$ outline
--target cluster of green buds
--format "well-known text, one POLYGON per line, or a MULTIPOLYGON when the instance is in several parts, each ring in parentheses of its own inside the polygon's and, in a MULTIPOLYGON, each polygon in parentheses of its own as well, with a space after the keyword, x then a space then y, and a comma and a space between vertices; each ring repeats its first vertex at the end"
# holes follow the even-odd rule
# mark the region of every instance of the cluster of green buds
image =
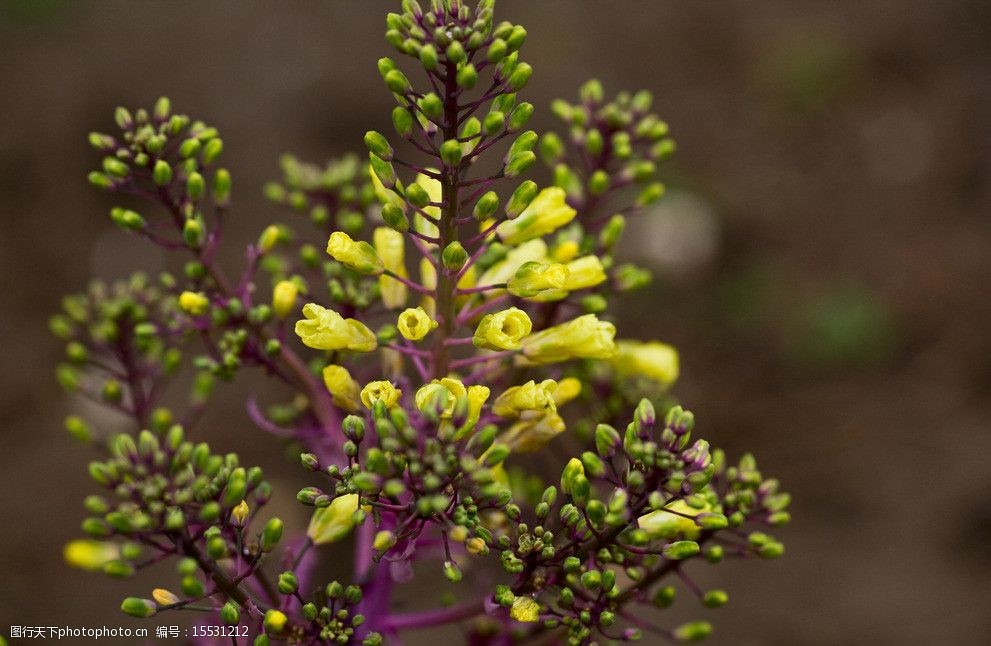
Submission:
POLYGON ((86 539, 70 544, 65 555, 74 564, 121 577, 168 557, 177 557, 178 594, 163 588, 121 604, 127 614, 147 617, 164 610, 205 610, 229 625, 248 625, 254 643, 377 644, 398 639, 405 630, 461 623, 478 643, 533 638, 580 644, 637 640, 645 630, 677 641, 699 640, 712 630, 705 621, 664 628, 636 620, 633 604, 672 605, 675 577, 708 608, 726 603, 726 591, 701 589, 686 571, 689 560, 780 556, 784 547, 769 532, 788 521, 789 497, 746 456, 733 466, 694 433, 694 419, 670 393, 679 373, 679 353, 666 343, 619 338, 607 311, 609 295, 646 284, 647 270, 616 262, 626 218, 644 214, 663 193, 657 166, 675 150, 666 124, 652 113, 649 92, 623 93, 608 101, 598 80, 582 85, 578 104, 555 101, 550 108, 567 125, 564 135, 526 129, 535 107, 520 97, 534 70, 520 56, 528 32, 520 25, 493 21, 494 1, 402 0, 400 12, 388 14, 386 40, 421 72, 419 81, 388 57, 377 68, 394 101, 392 141, 379 131, 365 133, 368 161, 352 155, 317 166, 284 155, 281 180, 264 187, 266 198, 309 220, 310 228, 273 222, 246 249, 244 266, 230 279, 216 259, 230 200, 230 175, 215 165, 223 146, 216 129, 173 112, 166 98, 149 110, 116 110, 120 135, 90 135, 104 159, 90 182, 115 194, 145 201, 147 208, 114 207, 110 216, 121 228, 187 257, 183 270, 152 281, 142 276, 67 299, 51 330, 68 345, 57 376, 69 390, 111 406, 132 419, 135 431, 107 438, 74 415, 68 430, 104 453, 90 474, 111 496, 87 498, 86 539), (217 379, 230 381, 252 366, 288 387, 289 399, 247 402, 247 413, 257 427, 292 442, 315 481, 296 495, 311 517, 305 534, 282 542, 282 521, 253 522, 271 492, 260 471, 183 438, 217 379), (469 581, 484 592, 452 606, 394 613, 391 590, 416 574, 431 561, 460 597, 469 581), (318 562, 354 535, 353 584, 314 585, 318 562), (175 414, 161 405, 164 388, 185 362, 196 376, 189 405, 175 414), (540 157, 552 169, 550 186, 525 177, 540 157), (281 554, 276 581, 262 567, 277 546, 281 554))

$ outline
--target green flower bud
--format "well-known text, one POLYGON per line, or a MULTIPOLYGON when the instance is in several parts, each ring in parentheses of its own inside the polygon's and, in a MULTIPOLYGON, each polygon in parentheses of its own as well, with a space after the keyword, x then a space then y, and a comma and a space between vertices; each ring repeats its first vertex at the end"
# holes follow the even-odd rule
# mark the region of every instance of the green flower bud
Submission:
POLYGON ((658 589, 655 593, 652 599, 652 603, 656 606, 662 608, 670 607, 674 602, 676 595, 676 589, 672 586, 665 586, 658 589))
POLYGON ((526 63, 519 63, 512 72, 506 82, 512 92, 517 92, 523 88, 527 84, 531 77, 533 71, 531 66, 526 63))
POLYGON ((390 189, 396 186, 397 180, 394 169, 391 163, 382 159, 373 153, 369 153, 369 159, 372 170, 380 181, 385 187, 390 189))
POLYGON ((404 138, 408 138, 412 135, 413 117, 409 109, 401 106, 396 106, 392 112, 392 120, 394 128, 399 135, 404 138))
POLYGON ((186 219, 183 228, 183 237, 187 245, 193 249, 198 249, 202 247, 205 241, 206 235, 201 220, 195 217, 186 219))
POLYGON ((205 182, 203 177, 200 173, 194 172, 187 177, 186 186, 186 193, 189 198, 193 200, 198 200, 203 194, 205 190, 205 182))
POLYGON ((437 94, 432 92, 427 94, 418 100, 418 106, 423 113, 432 121, 438 121, 443 115, 443 103, 437 94))
POLYGON ((452 41, 447 47, 445 54, 448 60, 453 63, 458 64, 466 60, 467 56, 463 47, 459 41, 452 41))
POLYGON ((419 58, 422 64, 427 71, 434 71, 438 65, 438 53, 436 49, 433 45, 428 43, 421 47, 419 53, 419 58))
POLYGON ((663 184, 658 182, 649 185, 641 191, 637 198, 636 203, 637 207, 643 207, 651 204, 655 202, 663 195, 665 188, 663 184))
POLYGON ((240 620, 240 608, 236 601, 228 600, 221 609, 220 614, 221 619, 225 624, 232 625, 238 624, 240 620))
POLYGON ((94 132, 88 134, 88 140, 91 146, 98 151, 104 152, 108 152, 114 149, 116 145, 114 138, 105 134, 94 132))
POLYGON ((560 488, 563 493, 570 495, 576 478, 579 476, 584 476, 584 467, 581 461, 577 458, 571 458, 562 472, 560 483, 560 488))
POLYGON ((228 202, 231 189, 231 177, 228 170, 222 168, 216 171, 214 175, 213 192, 216 203, 220 205, 224 205, 228 202))
POLYGON ((592 129, 586 132, 584 146, 589 155, 598 156, 602 152, 604 145, 602 134, 598 129, 592 129))
POLYGON ((127 578, 133 575, 135 571, 134 567, 128 562, 120 560, 113 560, 103 564, 103 572, 107 575, 116 578, 127 578))
POLYGON ((700 641, 709 636, 712 632, 712 625, 706 621, 684 623, 673 631, 673 636, 677 641, 687 642, 700 641))
POLYGON ((716 589, 706 592, 703 598, 703 604, 710 608, 717 608, 725 605, 728 601, 728 595, 725 591, 716 589))
POLYGON ((530 180, 526 180, 517 187, 507 204, 505 209, 507 216, 512 219, 520 215, 530 204, 539 192, 539 188, 536 183, 530 180))
POLYGON ((376 131, 367 131, 364 137, 364 143, 370 152, 385 161, 391 161, 393 156, 393 149, 385 137, 380 133, 376 131))
POLYGON ((392 203, 388 203, 382 207, 382 217, 386 224, 393 229, 400 232, 406 232, 409 228, 409 221, 404 211, 399 205, 392 203))
POLYGON ((454 241, 446 246, 442 253, 442 260, 444 267, 450 271, 457 271, 461 269, 467 261, 469 256, 467 251, 458 241, 454 241))
POLYGON ((536 155, 531 151, 525 151, 514 156, 507 162, 504 169, 504 173, 507 178, 515 178, 527 171, 536 161, 536 155))
POLYGON ((153 179, 156 185, 163 186, 170 184, 173 177, 172 167, 165 160, 157 160, 153 170, 153 179))
POLYGON ((103 169, 107 174, 114 177, 123 178, 127 177, 130 173, 130 169, 128 165, 122 161, 112 156, 109 156, 104 158, 102 163, 103 169))
POLYGON ((293 594, 298 588, 298 580, 294 572, 290 571, 285 571, 280 574, 278 580, 277 587, 280 593, 287 595, 293 594))
POLYGON ((95 171, 88 174, 87 179, 91 185, 99 189, 108 190, 114 186, 114 181, 108 176, 95 171))
POLYGON ((518 50, 523 44, 527 35, 525 28, 520 25, 515 25, 506 38, 506 43, 509 50, 514 51, 518 50))
POLYGON ((505 124, 505 113, 498 111, 493 111, 486 115, 482 125, 486 135, 492 136, 500 132, 503 128, 505 124))
POLYGON ((118 126, 123 130, 128 130, 133 127, 134 121, 130 112, 125 107, 117 107, 115 111, 115 120, 118 126))
POLYGON ((389 89, 394 93, 404 95, 412 89, 408 79, 403 73, 396 69, 394 69, 385 74, 384 79, 389 89))
POLYGON ((143 618, 154 616, 157 611, 156 604, 152 600, 133 597, 129 597, 124 599, 121 605, 121 610, 126 614, 134 617, 143 618))
POLYGON ((262 533, 262 537, 261 548, 263 552, 268 552, 272 551, 282 537, 283 529, 283 522, 278 518, 272 518, 266 524, 262 533))
POLYGON ((219 138, 212 138, 204 146, 202 151, 201 160, 204 165, 209 165, 213 163, 221 153, 223 149, 223 141, 219 138))
POLYGON ((671 560, 683 560, 697 555, 700 551, 699 545, 695 541, 685 540, 672 542, 666 545, 662 548, 662 553, 665 558, 671 560))
POLYGON ((495 38, 488 48, 486 56, 488 61, 492 63, 497 63, 504 58, 508 51, 508 47, 506 41, 500 38, 495 38))
POLYGON ((499 199, 497 193, 493 191, 489 191, 480 197, 473 210, 473 217, 477 220, 482 221, 491 217, 497 209, 499 204, 499 199))
POLYGON ((515 107, 510 114, 508 125, 509 132, 515 132, 523 128, 529 121, 534 111, 534 107, 531 103, 523 102, 515 107))
POLYGON ((580 89, 580 96, 583 102, 593 104, 597 104, 602 102, 604 93, 603 86, 599 80, 593 78, 585 82, 580 89))
POLYGON ((460 88, 469 89, 473 88, 477 84, 478 75, 475 66, 471 64, 466 64, 457 71, 456 76, 456 83, 460 88))
POLYGON ((452 561, 445 561, 443 565, 443 571, 446 578, 450 581, 454 583, 460 582, 462 578, 462 571, 456 563, 452 561))
POLYGON ((430 203, 431 199, 429 194, 424 187, 417 183, 412 183, 405 188, 405 196, 407 201, 417 208, 424 208, 430 203))
POLYGON ((588 180, 588 189, 590 194, 594 196, 600 196, 606 192, 610 186, 610 178, 607 172, 601 169, 594 172, 588 180))
POLYGON ((453 167, 458 165, 462 158, 462 151, 460 143, 455 140, 447 140, 440 147, 440 156, 443 162, 449 166, 453 167))
POLYGON ((602 574, 597 570, 589 570, 581 575, 581 582, 582 586, 589 590, 596 590, 601 586, 602 580, 602 574))
POLYGON ((179 150, 180 157, 184 159, 189 159, 195 157, 199 152, 202 146, 200 139, 193 137, 186 140, 180 145, 179 150))

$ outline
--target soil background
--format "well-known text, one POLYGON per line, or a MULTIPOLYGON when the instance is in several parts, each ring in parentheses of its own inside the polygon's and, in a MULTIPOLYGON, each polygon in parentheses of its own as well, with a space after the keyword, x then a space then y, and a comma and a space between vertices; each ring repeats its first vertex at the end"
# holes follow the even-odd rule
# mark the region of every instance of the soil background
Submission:
MULTIPOLYGON (((793 524, 780 532, 788 551, 781 561, 699 566, 701 582, 727 588, 732 602, 714 612, 686 603, 669 620, 707 617, 717 624, 711 643, 725 645, 988 644, 991 634, 991 243, 991 4, 981 0, 605 2, 499 0, 496 16, 526 25, 525 57, 536 70, 525 97, 539 107, 533 123, 539 130, 554 122, 546 106, 556 97, 574 98, 583 79, 601 77, 608 92, 648 87, 680 147, 664 171, 670 192, 652 217, 631 224, 629 257, 653 264, 657 277, 650 288, 616 302, 622 335, 663 339, 679 347, 684 367, 677 394, 698 416, 700 433, 734 455, 753 450, 764 472, 778 476, 794 495, 793 524)), ((110 279, 165 261, 109 224, 110 198, 89 188, 84 177, 99 161, 84 140, 89 130, 111 130, 114 105, 146 106, 165 93, 177 109, 219 126, 234 179, 236 224, 226 244, 231 263, 268 222, 287 215, 261 198, 261 186, 278 175, 277 157, 286 150, 315 161, 362 148, 361 134, 372 128, 387 132, 391 99, 374 69, 377 57, 393 54, 383 40, 384 16, 398 1, 238 2, 0 0, 0 552, 0 625, 120 625, 119 599, 147 593, 169 570, 126 581, 110 581, 64 567, 61 546, 79 533, 88 457, 63 431, 61 419, 78 406, 56 386, 52 371, 62 352, 45 327, 62 294, 82 288, 91 274, 110 279)), ((252 429, 239 401, 257 383, 226 389, 196 435, 266 465, 281 493, 273 504, 299 528, 306 518, 291 498, 304 479, 273 441, 252 429)), ((449 632, 409 634, 409 645, 459 638, 449 632)), ((406 604, 433 584, 426 575, 408 589, 406 604)))

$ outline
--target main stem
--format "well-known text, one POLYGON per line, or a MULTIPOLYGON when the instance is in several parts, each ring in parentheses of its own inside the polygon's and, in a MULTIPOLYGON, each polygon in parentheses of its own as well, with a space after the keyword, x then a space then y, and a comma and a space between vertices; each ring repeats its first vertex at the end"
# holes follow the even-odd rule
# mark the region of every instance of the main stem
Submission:
MULTIPOLYGON (((433 372, 436 378, 446 377, 450 368, 451 350, 445 340, 453 336, 456 326, 455 293, 457 286, 457 272, 449 272, 440 261, 438 268, 436 314, 439 324, 439 329, 435 339, 433 372)), ((438 225, 441 254, 446 246, 458 239, 458 230, 456 222, 459 212, 460 167, 445 167, 442 179, 442 204, 440 221, 438 225)), ((446 74, 444 90, 444 121, 442 132, 445 141, 457 140, 457 134, 459 106, 457 100, 456 67, 449 61, 446 65, 446 74)))

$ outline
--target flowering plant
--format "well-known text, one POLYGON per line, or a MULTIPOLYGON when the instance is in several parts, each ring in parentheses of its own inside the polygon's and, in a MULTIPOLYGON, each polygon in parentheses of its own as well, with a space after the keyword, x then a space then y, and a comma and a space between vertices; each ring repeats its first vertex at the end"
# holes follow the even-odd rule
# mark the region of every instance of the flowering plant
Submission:
POLYGON ((641 212, 664 193, 655 166, 675 150, 666 124, 650 112, 651 96, 643 91, 606 100, 599 81, 585 83, 577 103, 553 102, 567 136, 525 129, 534 107, 519 98, 533 71, 519 56, 527 32, 520 25, 493 22, 493 1, 434 0, 429 10, 407 0, 387 20, 386 40, 426 73, 418 87, 387 57, 377 67, 398 105, 391 114, 401 151, 376 131, 365 134, 368 164, 351 155, 321 167, 284 157, 282 181, 265 187, 268 197, 313 221, 310 234, 273 223, 247 248, 245 265, 232 280, 215 259, 230 209, 231 175, 217 165, 224 146, 217 129, 174 112, 164 97, 150 110, 116 110, 120 134, 89 136, 103 158, 90 183, 149 206, 111 210, 113 222, 152 243, 191 257, 181 273, 102 284, 66 300, 51 329, 66 342, 67 358, 56 374, 65 388, 121 412, 134 431, 107 435, 77 415, 66 420, 69 432, 103 454, 89 469, 104 494, 86 497, 85 537, 65 547, 69 563, 122 578, 169 557, 177 561, 178 584, 122 601, 122 611, 142 618, 173 610, 204 612, 206 621, 242 628, 254 643, 384 643, 414 629, 458 623, 474 645, 542 638, 575 644, 638 639, 645 631, 684 641, 704 638, 712 629, 704 620, 663 628, 636 613, 637 604, 671 605, 677 581, 708 608, 727 602, 724 590, 700 590, 688 573, 690 563, 734 557, 778 557, 784 549, 765 529, 787 523, 789 497, 747 455, 734 464, 694 435, 694 417, 668 393, 678 374, 678 354, 666 344, 619 339, 606 313, 608 296, 644 285, 648 272, 614 259, 626 218, 641 212), (283 522, 264 513, 272 490, 261 469, 187 438, 217 381, 226 381, 254 366, 292 389, 286 400, 246 403, 255 425, 290 442, 314 480, 296 496, 312 513, 305 535, 283 537, 283 522), (446 595, 431 608, 401 609, 393 602, 394 587, 431 571, 442 572, 461 600, 446 595), (345 583, 319 580, 318 563, 353 540, 353 578, 345 583), (187 404, 165 406, 163 396, 186 365, 196 372, 187 404), (553 171, 550 187, 522 177, 540 157, 553 171))

